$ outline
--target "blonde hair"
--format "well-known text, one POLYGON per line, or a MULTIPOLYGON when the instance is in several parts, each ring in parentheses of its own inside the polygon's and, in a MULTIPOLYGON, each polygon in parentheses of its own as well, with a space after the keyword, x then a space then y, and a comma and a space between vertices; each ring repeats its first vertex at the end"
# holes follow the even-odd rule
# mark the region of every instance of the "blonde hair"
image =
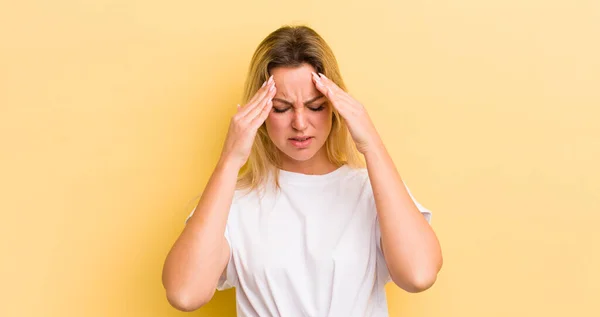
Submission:
MULTIPOLYGON (((243 104, 247 103, 270 76, 270 71, 277 67, 298 67, 305 63, 311 65, 318 73, 322 73, 345 91, 347 91, 339 70, 336 58, 328 45, 320 35, 308 26, 302 25, 298 26, 284 26, 269 34, 258 46, 252 58, 246 79, 243 98, 243 104)), ((266 183, 269 175, 273 175, 276 188, 279 188, 278 177, 281 166, 279 151, 268 136, 265 123, 258 129, 249 158, 238 174, 237 189, 245 189, 251 191, 266 183)), ((351 167, 359 168, 366 166, 348 130, 346 122, 333 108, 332 129, 325 144, 328 160, 338 167, 346 164, 351 167)))

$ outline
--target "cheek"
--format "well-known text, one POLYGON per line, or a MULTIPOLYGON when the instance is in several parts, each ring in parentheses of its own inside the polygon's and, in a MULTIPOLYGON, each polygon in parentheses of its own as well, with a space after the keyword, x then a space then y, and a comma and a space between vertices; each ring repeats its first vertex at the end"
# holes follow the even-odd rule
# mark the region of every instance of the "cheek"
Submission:
POLYGON ((324 112, 319 112, 315 118, 315 121, 314 121, 316 125, 323 128, 327 128, 331 127, 333 114, 331 111, 322 111, 324 112))
POLYGON ((286 116, 279 114, 271 113, 267 118, 265 122, 266 127, 269 135, 272 137, 281 134, 282 131, 287 128, 290 124, 289 120, 286 116))

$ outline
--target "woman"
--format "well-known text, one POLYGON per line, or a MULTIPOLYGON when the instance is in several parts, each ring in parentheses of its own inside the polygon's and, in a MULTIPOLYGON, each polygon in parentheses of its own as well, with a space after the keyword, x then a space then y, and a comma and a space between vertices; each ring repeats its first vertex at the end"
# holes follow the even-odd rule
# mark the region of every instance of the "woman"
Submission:
POLYGON ((346 92, 334 55, 324 40, 311 28, 304 26, 285 26, 275 31, 262 41, 253 56, 245 90, 245 106, 239 107, 232 119, 220 159, 196 207, 187 219, 185 228, 165 260, 163 280, 168 300, 175 308, 185 311, 196 310, 211 299, 216 289, 236 288, 237 312, 239 316, 388 316, 384 285, 390 280, 408 292, 421 292, 433 284, 442 264, 441 249, 435 234, 429 224, 431 213, 416 201, 405 186, 363 106, 346 92))

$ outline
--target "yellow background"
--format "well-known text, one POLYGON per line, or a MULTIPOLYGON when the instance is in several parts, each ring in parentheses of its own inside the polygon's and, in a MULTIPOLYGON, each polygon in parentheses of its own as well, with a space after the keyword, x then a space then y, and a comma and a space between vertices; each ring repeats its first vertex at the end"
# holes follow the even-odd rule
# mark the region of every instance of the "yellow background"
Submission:
MULTIPOLYGON (((305 23, 316 29, 333 48, 351 93, 366 106, 400 171, 416 198, 434 212, 432 224, 441 241, 445 262, 436 284, 425 293, 409 294, 390 284, 387 288, 391 316, 599 316, 600 236, 596 229, 600 216, 600 1, 487 0, 425 1, 236 1, 232 2, 99 0, 5 1, 0 6, 0 85, 1 273, 0 316, 111 316, 183 316, 167 304, 160 279, 164 257, 182 229, 191 199, 201 191, 217 159, 230 117, 239 101, 250 57, 261 39, 281 25, 305 23)), ((234 292, 221 292, 195 316, 235 316, 234 292)))

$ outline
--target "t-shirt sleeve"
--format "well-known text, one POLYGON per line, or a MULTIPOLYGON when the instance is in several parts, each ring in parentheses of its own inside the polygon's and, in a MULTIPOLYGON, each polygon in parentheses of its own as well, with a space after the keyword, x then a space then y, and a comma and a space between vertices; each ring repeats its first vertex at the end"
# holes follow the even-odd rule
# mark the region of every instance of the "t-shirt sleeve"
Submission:
MULTIPOLYGON (((233 260, 233 249, 229 232, 229 222, 225 228, 224 236, 230 248, 230 253, 228 263, 225 270, 221 275, 219 279, 217 284, 216 289, 222 291, 234 287, 235 283, 235 272, 233 260)), ((192 216, 197 208, 194 208, 185 220, 186 225, 188 221, 192 216)))
POLYGON ((430 210, 426 208, 416 200, 409 189, 405 183, 405 187, 411 198, 420 212, 424 216, 428 223, 431 223, 431 218, 432 214, 430 210))
MULTIPOLYGON (((392 280, 389 274, 381 246, 381 233, 378 216, 376 216, 376 224, 375 222, 376 230, 377 258, 378 271, 380 275, 386 283, 392 280)), ((406 189, 417 208, 425 218, 429 224, 431 222, 432 212, 417 201, 405 183, 404 185, 406 189)))
MULTIPOLYGON (((410 196, 417 208, 425 218, 429 224, 430 222, 431 224, 432 213, 431 211, 418 202, 412 194, 408 187, 404 184, 405 187, 410 196)), ((376 227, 377 239, 377 245, 379 249, 381 248, 380 243, 381 233, 380 229, 378 215, 377 218, 377 223, 376 227)))

